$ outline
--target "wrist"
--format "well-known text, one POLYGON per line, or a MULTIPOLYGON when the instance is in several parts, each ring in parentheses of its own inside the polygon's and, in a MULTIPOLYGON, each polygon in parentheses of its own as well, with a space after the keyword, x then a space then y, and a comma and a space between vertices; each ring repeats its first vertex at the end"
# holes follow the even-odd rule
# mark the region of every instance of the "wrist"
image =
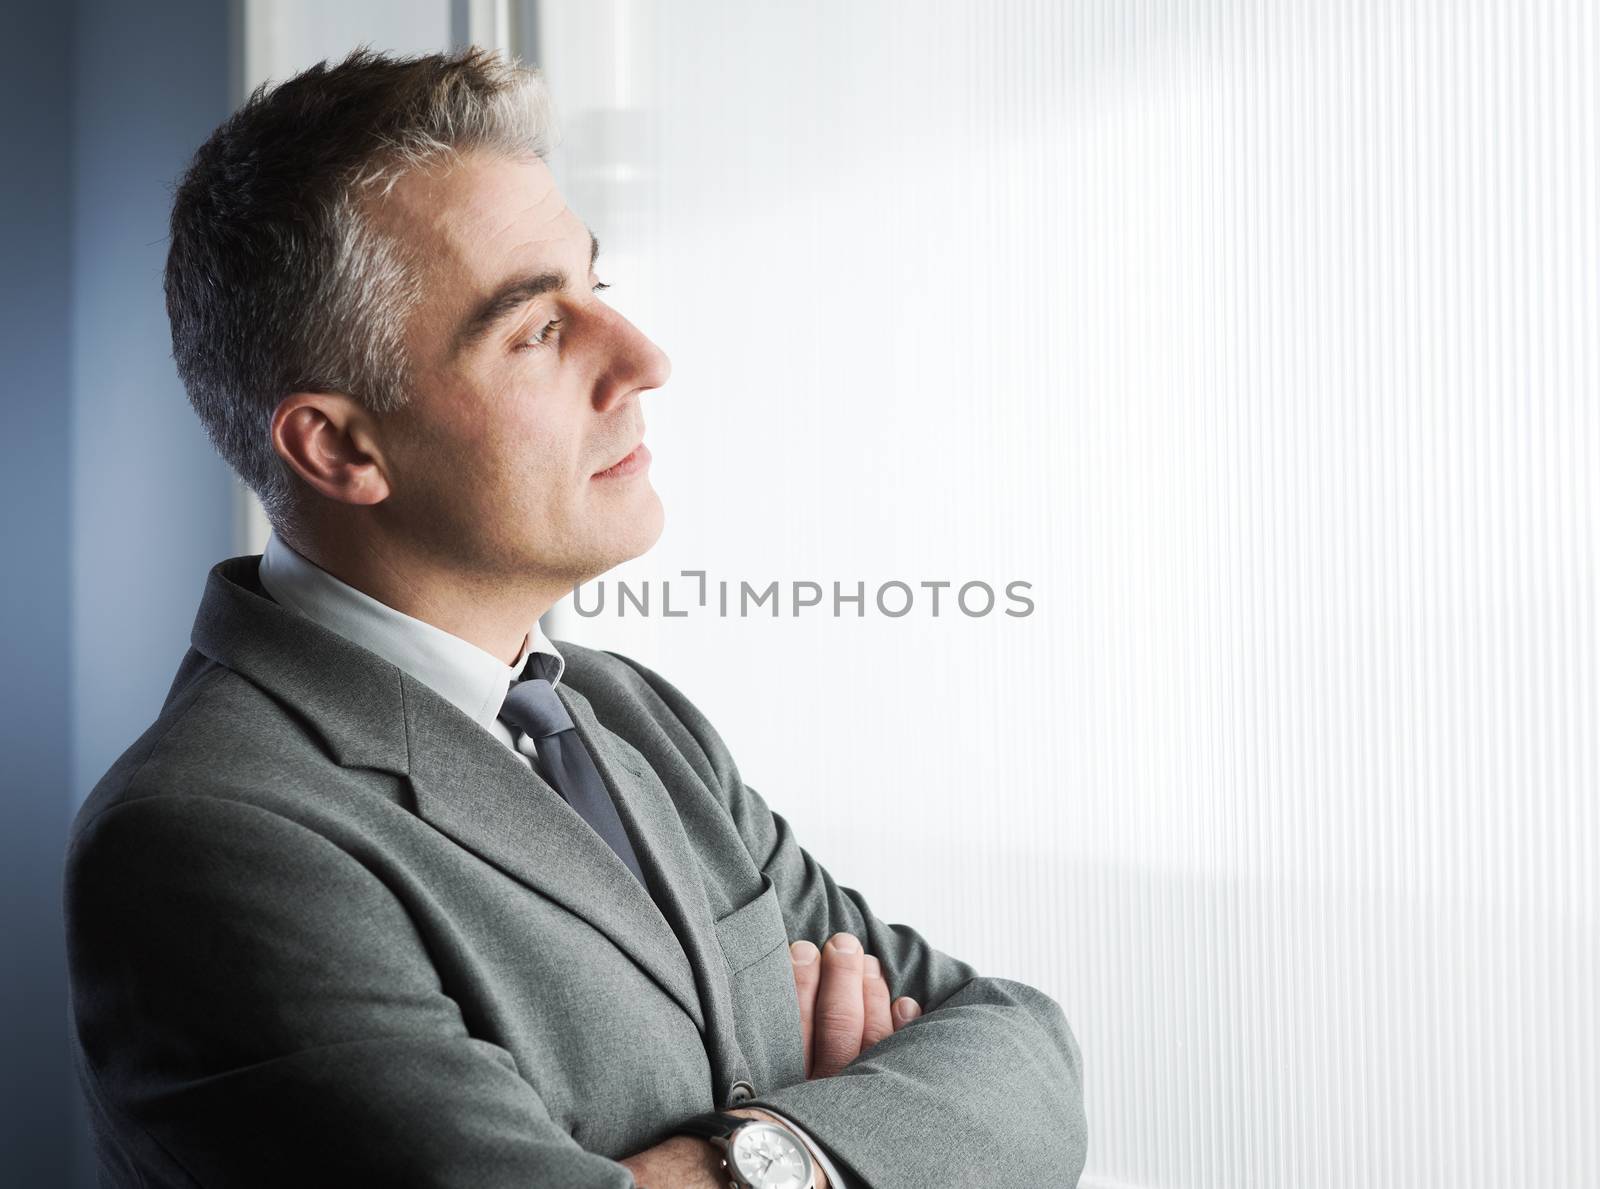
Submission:
POLYGON ((632 1175, 638 1189, 661 1189, 666 1186, 692 1186, 719 1189, 726 1185, 720 1152, 709 1141, 688 1135, 670 1136, 656 1145, 619 1161, 632 1175))

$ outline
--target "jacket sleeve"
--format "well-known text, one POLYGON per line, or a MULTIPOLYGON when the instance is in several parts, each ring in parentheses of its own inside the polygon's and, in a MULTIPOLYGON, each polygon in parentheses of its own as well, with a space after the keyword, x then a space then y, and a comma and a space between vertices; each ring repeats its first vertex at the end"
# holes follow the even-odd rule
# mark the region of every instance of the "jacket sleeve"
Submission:
POLYGON ((879 961, 894 997, 910 995, 923 1007, 923 1014, 865 1051, 838 1075, 769 1090, 743 1105, 766 1107, 798 1121, 866 1189, 939 1185, 1076 1186, 1087 1158, 1087 1136, 1080 1049, 1060 1006, 1046 994, 1021 982, 979 975, 971 966, 933 948, 911 926, 881 922, 860 892, 840 884, 801 846, 785 819, 742 779, 727 749, 705 717, 671 684, 630 660, 700 745, 717 776, 718 789, 752 858, 775 884, 790 938, 821 942, 837 931, 852 932, 879 961))
POLYGON ((147 1186, 389 1185, 521 1189, 544 1185, 623 1189, 635 1183, 624 1166, 583 1149, 549 1115, 506 1051, 469 1035, 457 1005, 446 992, 404 907, 373 872, 354 856, 308 827, 256 806, 209 796, 151 795, 112 806, 81 827, 68 851, 65 884, 69 972, 80 1075, 100 1124, 103 1165, 147 1186))

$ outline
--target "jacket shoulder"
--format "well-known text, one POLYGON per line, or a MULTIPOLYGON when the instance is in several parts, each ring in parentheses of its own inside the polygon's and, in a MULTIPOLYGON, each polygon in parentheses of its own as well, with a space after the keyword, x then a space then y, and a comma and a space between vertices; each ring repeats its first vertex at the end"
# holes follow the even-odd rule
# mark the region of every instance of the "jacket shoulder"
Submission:
POLYGON ((246 677, 190 649, 158 717, 105 772, 75 814, 68 836, 69 849, 97 818, 110 808, 151 796, 211 796, 244 801, 273 801, 300 778, 320 784, 340 768, 322 748, 320 737, 286 707, 246 677))

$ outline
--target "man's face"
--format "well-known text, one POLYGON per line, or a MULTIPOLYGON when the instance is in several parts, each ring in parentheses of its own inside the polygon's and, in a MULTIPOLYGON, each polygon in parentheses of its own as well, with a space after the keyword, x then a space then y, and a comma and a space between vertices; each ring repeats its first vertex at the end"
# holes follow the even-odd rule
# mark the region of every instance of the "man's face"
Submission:
POLYGON ((415 383, 407 408, 382 419, 381 432, 392 494, 375 511, 422 554, 468 581, 585 580, 643 552, 660 536, 664 512, 649 480, 646 451, 622 471, 607 471, 640 445, 645 427, 639 400, 643 391, 665 384, 671 365, 663 352, 597 295, 591 232, 568 208, 546 164, 478 153, 449 169, 408 173, 371 212, 379 227, 399 237, 423 264, 421 299, 406 327, 415 383))

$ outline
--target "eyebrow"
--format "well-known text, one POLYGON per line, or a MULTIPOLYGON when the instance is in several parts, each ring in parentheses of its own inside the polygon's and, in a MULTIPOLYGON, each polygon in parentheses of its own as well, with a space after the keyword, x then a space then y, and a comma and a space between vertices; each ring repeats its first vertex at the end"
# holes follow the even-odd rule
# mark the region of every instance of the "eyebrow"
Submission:
MULTIPOLYGON (((456 330, 450 351, 452 357, 476 344, 501 321, 530 301, 548 292, 566 288, 569 282, 566 274, 558 269, 510 278, 473 309, 456 330)), ((590 257, 589 264, 591 271, 601 249, 598 240, 590 230, 590 257)))

